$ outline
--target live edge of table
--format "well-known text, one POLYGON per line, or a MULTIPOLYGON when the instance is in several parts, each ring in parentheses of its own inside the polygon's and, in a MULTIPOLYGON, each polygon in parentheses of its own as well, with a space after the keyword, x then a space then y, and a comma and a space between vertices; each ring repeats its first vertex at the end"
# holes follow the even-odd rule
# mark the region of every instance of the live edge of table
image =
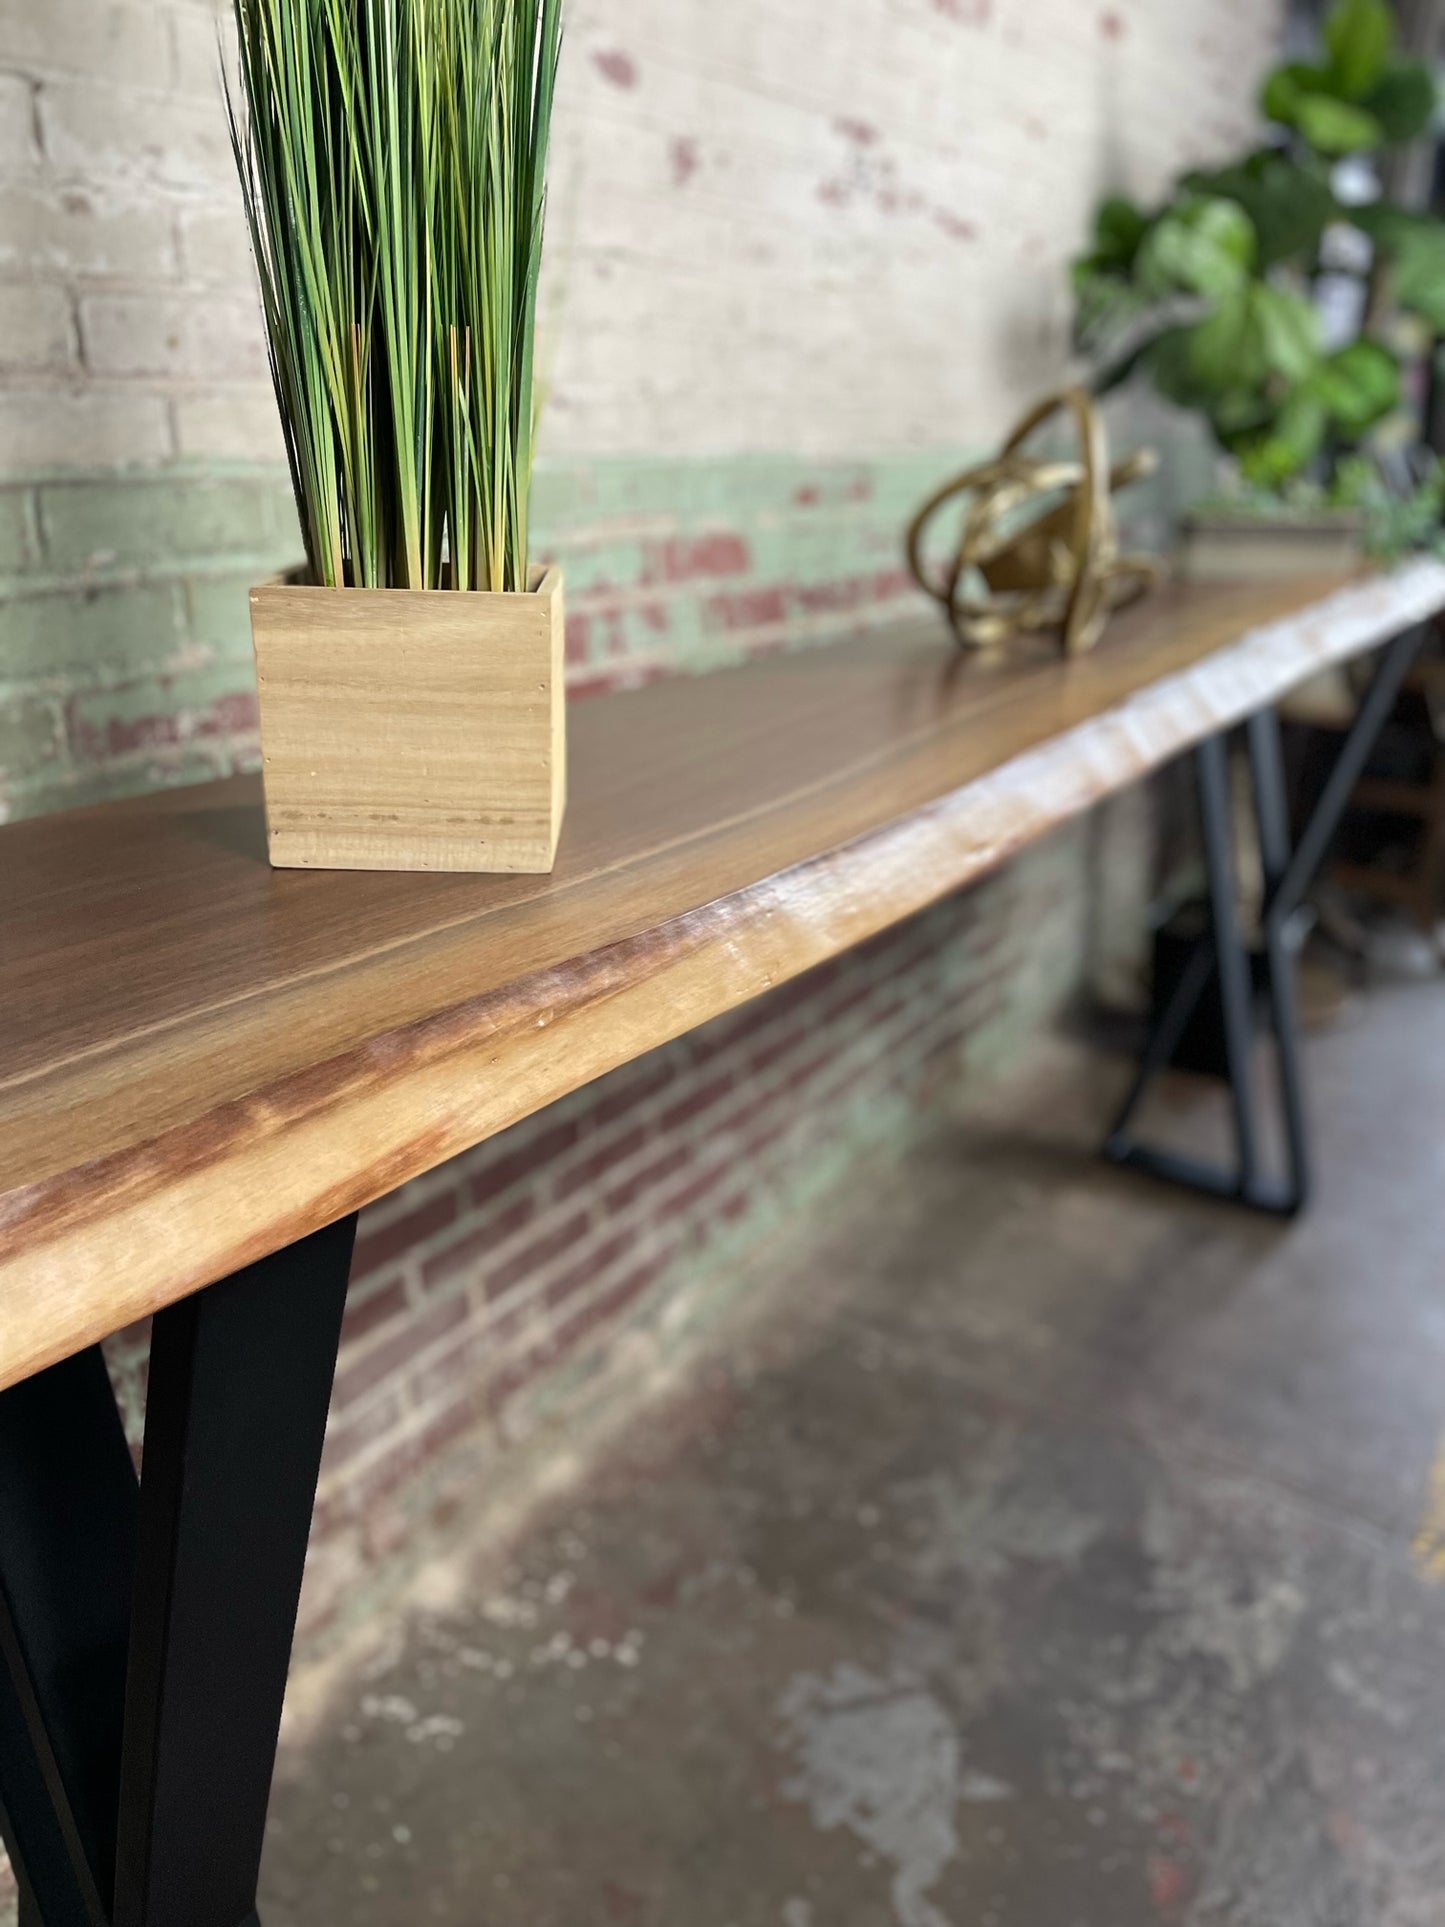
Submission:
POLYGON ((1002 662, 966 660, 927 622, 702 678, 681 678, 573 705, 570 816, 551 878, 272 872, 265 861, 259 779, 240 778, 0 828, 0 1388, 362 1205, 598 1075, 843 950, 967 883, 1065 819, 1279 697, 1318 668, 1360 654, 1445 607, 1445 565, 1421 560, 1386 576, 1164 589, 1115 622, 1094 654, 1066 663, 1041 650, 1002 662))

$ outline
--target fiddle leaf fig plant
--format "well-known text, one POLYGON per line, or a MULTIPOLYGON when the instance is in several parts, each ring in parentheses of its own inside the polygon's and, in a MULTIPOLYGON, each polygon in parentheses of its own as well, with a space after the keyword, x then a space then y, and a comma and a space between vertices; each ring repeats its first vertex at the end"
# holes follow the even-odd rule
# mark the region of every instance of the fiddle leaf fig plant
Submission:
POLYGON ((1186 173, 1166 203, 1149 212, 1117 196, 1098 209, 1092 247, 1074 266, 1076 344, 1098 367, 1094 385, 1102 393, 1138 370, 1168 399, 1203 416, 1221 448, 1235 459, 1247 489, 1281 492, 1306 475, 1327 486, 1339 465, 1397 408, 1401 394, 1401 362, 1392 317, 1409 314, 1431 332, 1445 333, 1445 224, 1381 198, 1361 202, 1346 190, 1341 161, 1370 159, 1425 132, 1436 112, 1436 82, 1428 66, 1398 54, 1393 15, 1385 0, 1337 0, 1327 17, 1319 59, 1282 65, 1266 79, 1260 104, 1274 131, 1270 142, 1228 165, 1186 173), (1327 340, 1316 295, 1325 274, 1356 279, 1363 322, 1359 338, 1340 346, 1327 340))

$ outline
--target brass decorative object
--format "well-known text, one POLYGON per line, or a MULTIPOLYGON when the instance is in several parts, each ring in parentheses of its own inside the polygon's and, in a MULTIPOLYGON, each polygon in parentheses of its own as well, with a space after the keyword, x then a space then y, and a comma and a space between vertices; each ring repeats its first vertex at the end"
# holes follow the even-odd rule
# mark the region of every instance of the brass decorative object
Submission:
POLYGON ((1155 471, 1155 451, 1141 448, 1110 469, 1106 428, 1091 394, 1074 386, 1039 403, 1012 431, 998 456, 955 477, 924 504, 907 533, 908 560, 919 585, 942 606, 961 646, 995 649, 1024 634, 1057 630, 1065 655, 1079 654, 1094 646, 1112 612, 1142 594, 1156 578, 1157 566, 1150 558, 1120 554, 1112 493, 1155 471), (942 571, 930 571, 923 558, 924 533, 939 510, 959 496, 970 496, 955 554, 942 571), (1071 421, 1079 447, 1073 458, 1028 453, 1023 444, 1058 414, 1071 421))

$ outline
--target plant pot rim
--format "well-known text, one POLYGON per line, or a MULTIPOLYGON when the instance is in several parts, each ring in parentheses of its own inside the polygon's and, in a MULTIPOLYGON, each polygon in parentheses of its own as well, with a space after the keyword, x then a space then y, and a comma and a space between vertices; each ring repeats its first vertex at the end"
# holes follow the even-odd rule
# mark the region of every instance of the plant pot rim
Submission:
POLYGON ((269 576, 251 589, 252 597, 275 590, 326 597, 369 598, 455 598, 466 600, 514 601, 524 596, 543 598, 552 594, 562 585, 563 573, 559 564, 532 565, 530 586, 524 591, 386 588, 323 585, 308 581, 303 565, 269 576))

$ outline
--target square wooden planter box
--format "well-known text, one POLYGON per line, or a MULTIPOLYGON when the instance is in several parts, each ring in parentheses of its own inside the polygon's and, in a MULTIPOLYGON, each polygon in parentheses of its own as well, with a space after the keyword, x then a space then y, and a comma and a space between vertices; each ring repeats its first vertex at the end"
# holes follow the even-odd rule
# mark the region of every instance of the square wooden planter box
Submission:
POLYGON ((553 867, 566 799, 563 587, 560 572, 551 570, 527 593, 336 589, 275 582, 251 591, 269 853, 277 867, 540 873, 553 867))

